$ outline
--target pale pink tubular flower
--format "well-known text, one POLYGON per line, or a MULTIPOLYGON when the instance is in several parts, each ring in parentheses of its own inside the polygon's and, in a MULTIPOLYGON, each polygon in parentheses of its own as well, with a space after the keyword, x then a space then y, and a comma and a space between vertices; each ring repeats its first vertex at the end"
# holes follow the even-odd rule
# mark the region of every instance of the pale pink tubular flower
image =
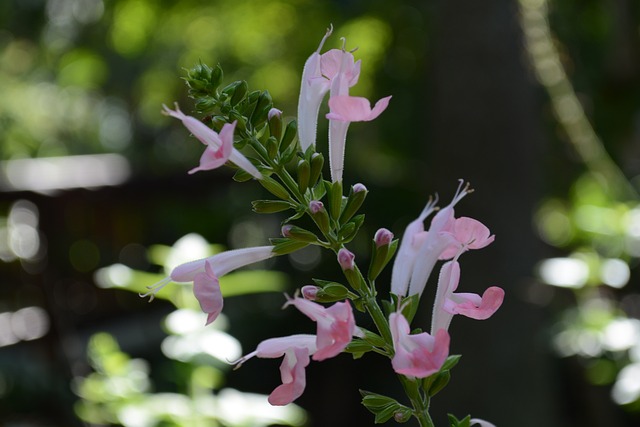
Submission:
POLYGON ((233 148, 233 134, 237 123, 225 124, 219 134, 194 117, 185 115, 179 108, 176 102, 175 110, 171 110, 165 105, 163 105, 163 113, 170 116, 181 120, 186 128, 200 141, 207 146, 200 160, 200 166, 191 170, 189 173, 194 173, 200 170, 208 170, 216 168, 223 164, 228 160, 247 172, 257 179, 262 179, 262 175, 256 167, 241 153, 237 149, 233 148))
POLYGON ((480 424, 480 427, 496 427, 495 425, 489 422, 479 419, 475 418, 470 420, 470 425, 480 424))
POLYGON ((399 312, 390 314, 389 321, 395 352, 392 361, 394 372, 411 377, 424 378, 438 372, 448 357, 450 338, 448 332, 442 328, 433 335, 425 332, 418 334, 410 334, 410 326, 405 317, 399 312))
POLYGON ((427 282, 436 263, 446 249, 456 242, 452 233, 455 222, 454 211, 454 206, 468 194, 473 190, 468 189, 468 184, 463 187, 463 181, 461 181, 457 191, 449 205, 439 210, 434 216, 431 222, 429 230, 420 247, 416 256, 416 262, 411 273, 409 295, 417 294, 422 295, 427 282))
POLYGON ((437 202, 437 197, 434 201, 430 199, 418 218, 411 222, 404 231, 392 270, 391 287, 391 292, 396 295, 401 296, 406 296, 409 286, 411 275, 418 250, 422 241, 419 236, 424 234, 424 221, 435 209, 437 202))
POLYGON ((310 356, 316 352, 316 335, 299 334, 290 336, 267 339, 259 344, 254 352, 248 354, 236 362, 237 367, 252 357, 267 358, 278 358, 284 356, 280 369, 282 384, 272 391, 268 399, 270 404, 279 406, 289 404, 302 395, 306 385, 305 367, 308 366, 310 356))
POLYGON ((220 287, 219 280, 214 271, 210 261, 205 261, 205 271, 195 275, 194 282, 193 291, 200 305, 203 312, 207 313, 207 320, 205 325, 212 323, 219 315, 223 308, 223 299, 220 287))
MULTIPOLYGON (((266 246, 252 247, 227 251, 215 255, 210 257, 184 263, 174 268, 168 277, 153 285, 147 288, 151 290, 140 297, 150 297, 150 301, 153 300, 155 294, 172 281, 182 283, 193 282, 199 274, 205 274, 205 276, 200 276, 201 286, 198 287, 200 295, 210 295, 210 291, 203 290, 205 283, 211 283, 211 276, 218 278, 219 278, 232 271, 247 265, 262 261, 275 256, 272 245, 266 246), (207 265, 209 265, 211 275, 207 274, 207 265)), ((196 294, 201 304, 200 297, 196 294)), ((205 305, 210 303, 205 301, 205 305)))
POLYGON ((476 294, 466 293, 454 293, 459 283, 460 277, 460 267, 458 261, 448 261, 442 266, 439 279, 433 310, 431 332, 443 329, 448 330, 453 315, 460 314, 478 320, 485 320, 492 316, 500 307, 504 299, 504 290, 498 287, 490 287, 480 296, 476 294))
MULTIPOLYGON (((330 104, 332 98, 344 96, 348 96, 349 92, 349 87, 353 85, 359 76, 360 66, 359 62, 355 64, 353 56, 350 52, 346 52, 343 47, 341 51, 336 49, 326 53, 327 57, 326 64, 327 74, 332 74, 331 80, 330 99, 330 104)), ((342 177, 344 162, 344 157, 347 129, 348 131, 349 121, 331 119, 328 114, 330 120, 329 127, 329 148, 330 166, 332 182, 342 181, 342 177)))
POLYGON ((316 342, 317 352, 313 355, 313 360, 319 361, 334 357, 343 351, 346 346, 351 342, 353 336, 362 336, 360 329, 356 326, 351 305, 348 301, 338 302, 327 308, 321 305, 303 298, 296 297, 294 298, 289 298, 285 306, 293 305, 304 314, 317 323, 317 337, 316 342))
POLYGON ((318 48, 306 61, 303 71, 298 107, 298 132, 300 144, 302 151, 306 151, 308 147, 315 146, 317 129, 317 121, 320 106, 324 97, 330 88, 330 81, 322 75, 320 51, 325 41, 332 34, 332 27, 327 30, 325 35, 322 39, 318 48))

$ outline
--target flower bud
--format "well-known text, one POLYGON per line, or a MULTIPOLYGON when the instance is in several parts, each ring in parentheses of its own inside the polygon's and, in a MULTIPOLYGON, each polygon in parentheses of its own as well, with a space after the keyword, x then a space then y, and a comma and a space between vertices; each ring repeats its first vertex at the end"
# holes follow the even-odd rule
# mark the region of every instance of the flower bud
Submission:
POLYGON ((309 210, 312 217, 317 225, 324 234, 329 233, 330 229, 330 225, 329 218, 328 214, 322 202, 316 200, 312 200, 309 205, 309 210))
POLYGON ((347 199, 347 202, 340 216, 339 221, 341 223, 345 223, 358 211, 365 199, 368 193, 367 188, 362 184, 358 183, 353 186, 351 191, 347 199))
POLYGON ((386 245, 389 245, 393 239, 394 236, 392 232, 385 228, 381 228, 375 233, 374 238, 374 242, 377 248, 379 248, 386 245))
POLYGON ((353 192, 355 193, 364 192, 362 191, 366 192, 368 191, 365 185, 361 183, 358 183, 353 186, 353 192))
POLYGON ((324 162, 324 156, 320 153, 312 153, 310 161, 310 174, 309 185, 313 187, 316 183, 321 175, 324 162))
POLYGON ((267 118, 268 114, 272 107, 272 100, 271 96, 268 91, 263 91, 258 99, 254 110, 251 116, 250 121, 253 126, 257 127, 263 123, 267 118))
POLYGON ((310 202, 309 207, 310 211, 312 214, 316 214, 324 210, 324 206, 322 202, 314 200, 310 202))
POLYGON ((310 163, 306 160, 303 159, 298 162, 297 169, 297 176, 298 186, 301 193, 304 194, 309 186, 310 180, 310 163))
POLYGON ((339 264, 343 270, 353 270, 355 265, 354 261, 355 255, 351 252, 345 248, 339 250, 337 257, 339 264))
POLYGON ((306 285, 302 287, 301 291, 304 298, 311 301, 315 301, 319 291, 322 289, 317 286, 313 285, 306 285))
POLYGON ((240 102, 246 97, 248 90, 248 85, 246 81, 240 81, 238 85, 236 87, 231 97, 230 101, 231 105, 236 105, 240 102))
POLYGON ((274 136, 279 142, 282 137, 282 111, 276 108, 271 108, 268 113, 268 117, 269 129, 271 136, 274 136))
POLYGON ((370 264, 368 274, 369 280, 375 280, 388 263, 395 252, 397 245, 397 241, 393 241, 393 233, 385 228, 381 228, 375 233, 372 244, 370 264))
POLYGON ((294 240, 312 243, 318 242, 317 236, 312 232, 297 226, 291 224, 287 224, 282 227, 281 232, 283 236, 294 240))
POLYGON ((294 140, 297 134, 297 123, 294 119, 287 124, 285 129, 284 134, 281 141, 280 148, 280 152, 283 153, 291 144, 294 140))
POLYGON ((291 237, 291 236, 290 232, 293 226, 294 225, 288 224, 284 225, 283 225, 281 229, 281 235, 284 237, 291 237))
POLYGON ((262 180, 260 180, 261 185, 266 189, 272 194, 281 199, 285 200, 289 200, 290 198, 289 192, 279 183, 272 178, 265 175, 262 180))

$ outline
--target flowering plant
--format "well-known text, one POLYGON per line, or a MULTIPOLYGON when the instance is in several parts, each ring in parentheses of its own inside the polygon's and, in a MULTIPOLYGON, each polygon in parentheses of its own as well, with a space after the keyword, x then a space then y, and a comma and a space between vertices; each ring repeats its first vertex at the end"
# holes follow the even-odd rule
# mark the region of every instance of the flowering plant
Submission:
MULTIPOLYGON (((347 351, 357 358, 371 351, 388 357, 407 395, 409 406, 385 395, 361 390, 363 405, 374 414, 376 424, 393 418, 400 423, 415 417, 422 426, 434 426, 429 410, 431 400, 449 381, 451 369, 458 363, 460 356, 449 354, 450 335, 448 329, 453 316, 458 314, 475 319, 487 319, 501 306, 505 292, 500 287, 490 287, 483 294, 455 293, 460 279, 460 258, 463 253, 489 245, 494 239, 488 228, 475 219, 454 216, 454 208, 472 189, 462 181, 451 202, 441 209, 437 207, 438 197, 432 198, 416 219, 407 226, 401 239, 395 239, 391 231, 381 227, 373 236, 368 270, 361 270, 348 246, 364 223, 364 215, 359 212, 369 190, 361 183, 351 185, 346 195, 342 174, 349 123, 376 119, 388 106, 391 96, 383 98, 372 107, 368 99, 349 96, 349 88, 358 82, 361 64, 345 46, 322 53, 322 46, 333 30, 328 29, 318 48, 307 60, 303 69, 297 119, 286 121, 281 111, 275 108, 268 91, 249 91, 246 81, 237 81, 221 89, 222 68, 199 64, 188 72, 186 81, 197 112, 206 115, 208 124, 183 113, 176 104, 173 110, 164 105, 164 113, 180 120, 205 147, 198 166, 188 173, 214 169, 226 164, 237 169, 233 179, 243 182, 254 179, 273 195, 274 199, 253 201, 253 211, 268 214, 288 211, 292 214, 283 221, 281 237, 271 239, 270 245, 233 250, 180 265, 146 294, 152 297, 170 282, 193 282, 193 291, 207 317, 207 324, 213 322, 223 309, 224 303, 219 282, 220 277, 240 267, 276 256, 292 253, 310 245, 316 245, 333 252, 343 272, 346 284, 317 279, 292 297, 286 296, 285 307, 292 305, 317 324, 317 333, 270 338, 260 343, 255 350, 235 362, 238 367, 252 358, 283 358, 280 369, 282 383, 268 396, 271 405, 286 405, 298 398, 306 387, 305 369, 312 361, 319 362, 347 351), (439 260, 446 261, 440 268, 430 332, 412 332, 410 326, 431 273, 439 260), (319 111, 327 92, 330 180, 323 179, 324 155, 315 150, 319 111), (376 279, 394 256, 389 300, 378 301, 376 279), (356 325, 353 308, 369 315, 377 330, 371 331, 356 325), (315 227, 311 230, 300 225, 304 216, 310 218, 315 227), (239 150, 251 148, 255 157, 249 158, 239 150), (434 214, 426 230, 425 221, 434 214)), ((486 421, 449 415, 450 426, 493 425, 486 421)))

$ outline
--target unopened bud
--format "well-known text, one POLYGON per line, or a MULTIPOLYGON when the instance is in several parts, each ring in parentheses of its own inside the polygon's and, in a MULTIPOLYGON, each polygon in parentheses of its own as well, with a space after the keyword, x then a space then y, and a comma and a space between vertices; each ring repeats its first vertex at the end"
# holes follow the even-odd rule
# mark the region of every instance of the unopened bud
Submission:
POLYGON ((359 183, 353 186, 349 195, 347 199, 347 202, 341 214, 339 219, 340 223, 345 223, 351 219, 355 215, 362 205, 368 193, 367 188, 363 184, 359 183))
POLYGON ((301 291, 304 298, 311 301, 315 301, 320 290, 320 288, 314 285, 306 285, 302 287, 301 291))
POLYGON ((310 202, 309 207, 311 213, 313 214, 317 214, 322 211, 324 210, 324 206, 322 202, 314 200, 310 202))
POLYGON ((364 191, 368 191, 365 185, 361 183, 358 183, 353 186, 353 191, 354 193, 358 193, 364 191))
POLYGON ((301 193, 304 194, 309 186, 310 180, 310 163, 306 160, 303 159, 298 162, 297 169, 297 176, 298 186, 301 193))
POLYGON ((392 232, 385 228, 381 228, 375 233, 374 237, 374 241, 377 248, 379 248, 386 245, 389 245, 393 239, 394 236, 392 232))
POLYGON ((351 252, 345 248, 339 250, 337 257, 339 264, 343 270, 353 270, 355 265, 354 261, 355 255, 351 252))
POLYGON ((284 237, 291 237, 291 229, 294 227, 290 224, 285 224, 287 225, 282 226, 281 231, 281 235, 284 237))
POLYGON ((309 185, 314 186, 322 174, 322 170, 324 162, 324 156, 320 153, 314 153, 311 155, 310 164, 311 168, 310 169, 310 174, 309 185))
POLYGON ((279 142, 282 136, 282 111, 276 108, 271 108, 268 113, 268 119, 270 135, 276 138, 279 142))

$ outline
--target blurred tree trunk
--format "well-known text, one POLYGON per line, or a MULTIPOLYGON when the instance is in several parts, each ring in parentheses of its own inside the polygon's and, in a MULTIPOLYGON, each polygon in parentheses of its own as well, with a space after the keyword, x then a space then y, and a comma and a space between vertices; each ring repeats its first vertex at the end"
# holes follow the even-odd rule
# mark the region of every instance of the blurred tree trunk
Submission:
POLYGON ((455 412, 460 417, 467 414, 488 420, 499 426, 548 427, 569 425, 558 419, 557 401, 560 397, 556 390, 548 337, 548 322, 543 312, 524 300, 536 260, 540 259, 540 247, 533 231, 532 213, 540 197, 542 135, 535 81, 527 68, 518 16, 518 2, 502 0, 438 0, 434 16, 431 91, 433 103, 428 117, 433 133, 426 144, 429 178, 440 193, 442 206, 449 202, 459 178, 467 179, 477 191, 458 205, 457 214, 477 218, 488 226, 497 237, 495 243, 483 251, 463 255, 461 259, 462 272, 460 288, 462 292, 482 292, 487 286, 498 285, 506 290, 505 304, 491 320, 479 322, 457 316, 452 323, 452 353, 463 353, 463 360, 453 373, 451 388, 432 403, 455 412), (455 401, 447 402, 448 395, 457 397, 455 401))

